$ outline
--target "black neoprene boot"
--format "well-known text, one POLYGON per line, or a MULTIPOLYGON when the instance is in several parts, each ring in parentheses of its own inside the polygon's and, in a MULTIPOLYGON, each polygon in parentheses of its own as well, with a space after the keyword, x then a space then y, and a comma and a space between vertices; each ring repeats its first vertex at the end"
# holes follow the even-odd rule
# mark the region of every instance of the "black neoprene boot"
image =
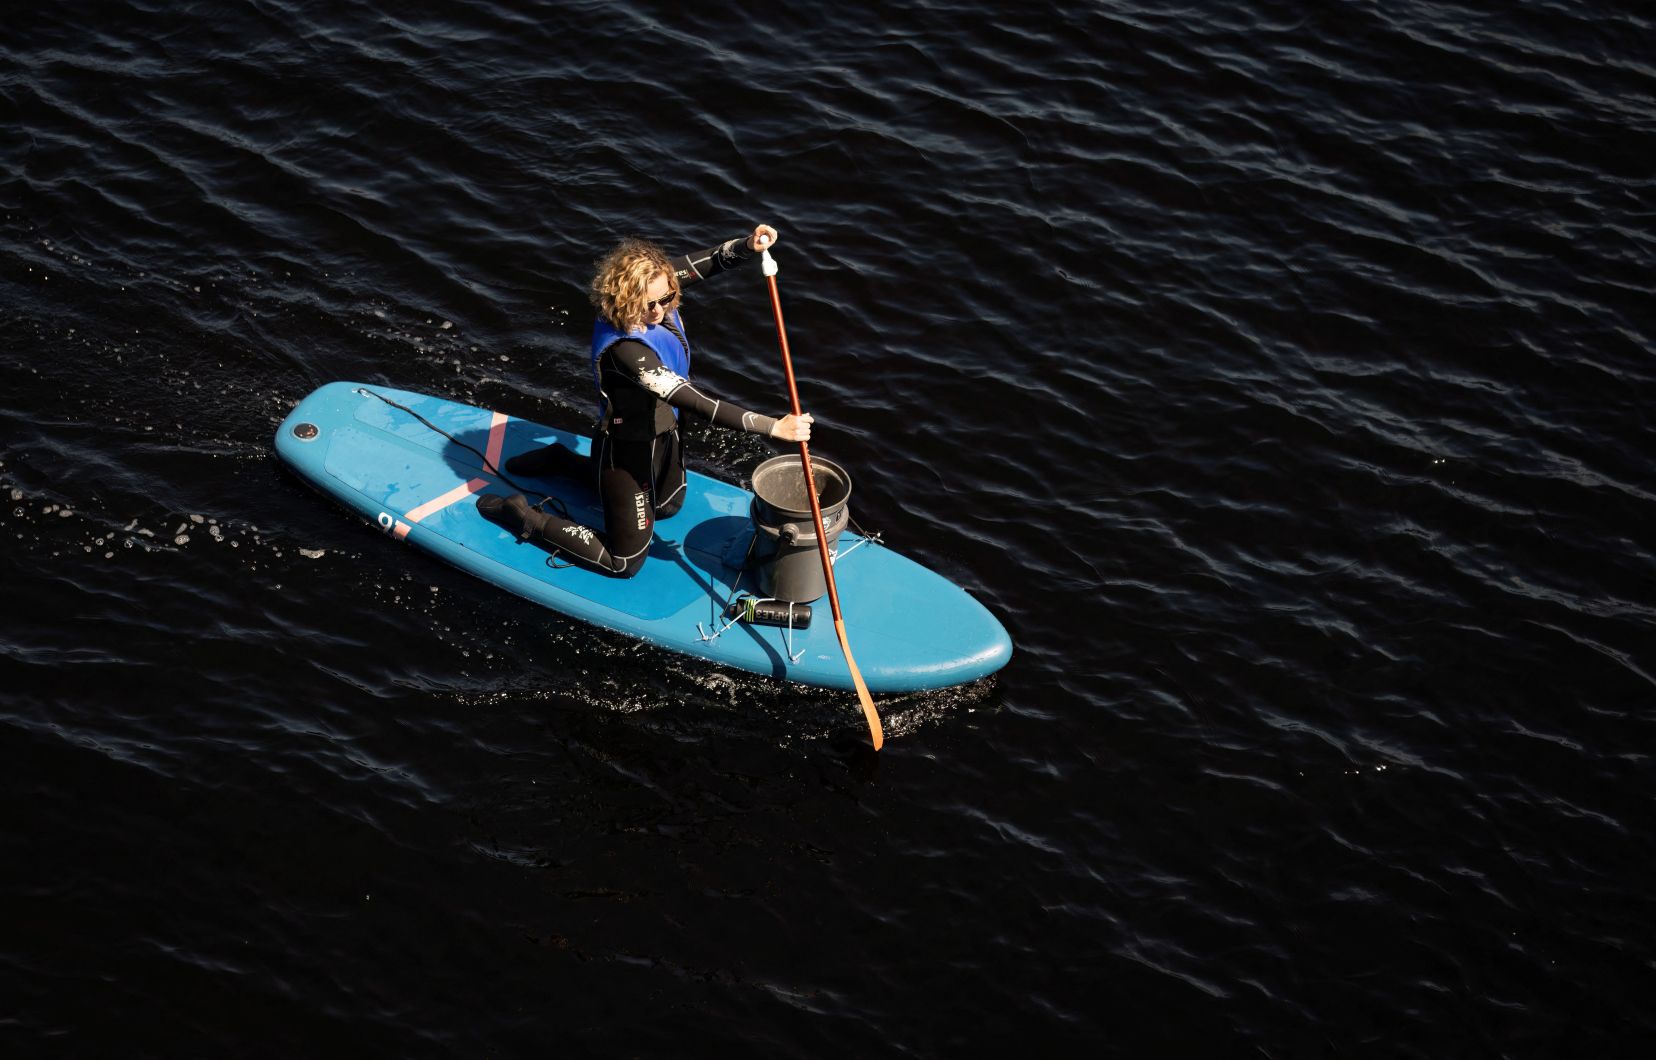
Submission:
POLYGON ((535 537, 549 539, 548 516, 532 508, 522 493, 506 498, 493 494, 485 494, 477 499, 477 509, 486 518, 502 526, 521 538, 527 539, 535 537))
POLYGON ((585 474, 588 462, 586 458, 576 453, 559 443, 553 443, 548 446, 518 454, 505 462, 504 469, 508 474, 542 478, 557 475, 578 478, 585 474))

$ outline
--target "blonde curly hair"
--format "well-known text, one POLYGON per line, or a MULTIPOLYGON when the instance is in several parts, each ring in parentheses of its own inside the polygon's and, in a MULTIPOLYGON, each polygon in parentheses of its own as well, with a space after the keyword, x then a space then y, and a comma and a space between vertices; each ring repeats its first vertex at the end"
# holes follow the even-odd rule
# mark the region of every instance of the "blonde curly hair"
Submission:
POLYGON ((680 292, 679 284, 665 252, 658 246, 642 239, 628 237, 598 261, 589 291, 590 301, 599 314, 621 331, 644 326, 650 315, 646 308, 648 286, 658 275, 666 274, 674 296, 680 292))

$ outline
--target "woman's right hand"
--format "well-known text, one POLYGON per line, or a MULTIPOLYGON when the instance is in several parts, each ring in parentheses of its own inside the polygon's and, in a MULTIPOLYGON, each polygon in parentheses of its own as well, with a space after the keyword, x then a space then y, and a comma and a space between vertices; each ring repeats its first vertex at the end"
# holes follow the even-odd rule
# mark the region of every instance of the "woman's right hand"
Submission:
POLYGON ((775 439, 785 441, 804 442, 810 440, 813 418, 809 413, 797 415, 789 414, 778 419, 770 432, 770 436, 775 439))

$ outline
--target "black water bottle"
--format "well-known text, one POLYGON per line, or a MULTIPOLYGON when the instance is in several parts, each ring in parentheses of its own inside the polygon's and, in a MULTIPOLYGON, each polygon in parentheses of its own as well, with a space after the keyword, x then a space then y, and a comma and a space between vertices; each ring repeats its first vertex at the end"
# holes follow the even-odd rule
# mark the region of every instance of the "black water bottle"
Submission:
POLYGON ((725 617, 752 624, 786 627, 801 631, 809 627, 812 611, 809 604, 744 597, 729 604, 725 611, 725 617))

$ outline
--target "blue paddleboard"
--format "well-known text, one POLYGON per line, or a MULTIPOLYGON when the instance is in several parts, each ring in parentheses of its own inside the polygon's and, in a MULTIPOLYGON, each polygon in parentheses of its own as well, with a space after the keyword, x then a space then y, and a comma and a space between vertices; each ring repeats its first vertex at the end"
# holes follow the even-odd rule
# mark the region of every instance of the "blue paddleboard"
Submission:
MULTIPOLYGON (((675 516, 658 522, 648 561, 635 577, 621 580, 567 564, 482 517, 475 507, 478 494, 519 492, 493 471, 515 455, 555 442, 589 454, 589 438, 436 397, 365 384, 337 382, 322 386, 299 403, 276 431, 276 451, 298 474, 392 536, 432 553, 491 583, 564 614, 722 665, 801 684, 841 689, 854 687, 824 598, 806 630, 728 622, 724 608, 736 595, 760 595, 756 571, 743 568, 753 534, 751 492, 691 471, 686 502, 675 516)), ((999 621, 958 585, 872 540, 847 531, 839 538, 834 573, 853 655, 871 693, 897 693, 953 686, 996 672, 1009 660, 1013 644, 999 621)), ((602 527, 602 513, 590 484, 562 478, 543 480, 513 476, 520 486, 557 495, 576 521, 602 527)))

